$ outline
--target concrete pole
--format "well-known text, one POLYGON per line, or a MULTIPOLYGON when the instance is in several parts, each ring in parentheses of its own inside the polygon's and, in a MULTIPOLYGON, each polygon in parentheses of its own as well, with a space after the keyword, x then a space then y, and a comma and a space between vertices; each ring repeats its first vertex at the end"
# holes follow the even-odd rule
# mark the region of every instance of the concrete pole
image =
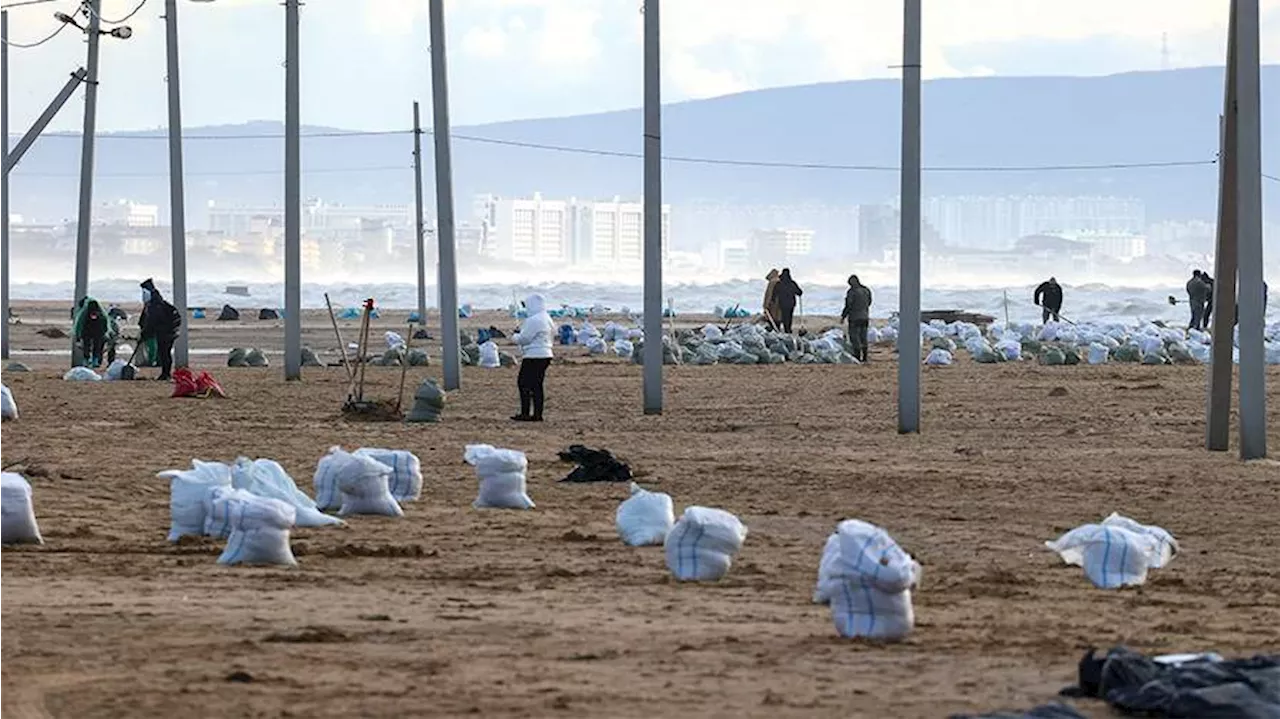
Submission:
POLYGON ((9 290, 10 286, 9 271, 10 214, 9 155, 9 130, 8 11, 0 11, 0 165, 0 259, 0 323, 0 359, 8 359, 10 355, 9 326, 9 290))
POLYGON ((426 319, 426 279, 424 201, 422 166, 420 107, 416 100, 413 106, 415 194, 415 219, 417 258, 417 280, 418 288, 417 303, 419 320, 425 327, 426 319))
MULTIPOLYGON (((87 0, 89 9, 87 33, 87 45, 85 105, 82 133, 81 168, 77 232, 77 242, 74 295, 73 302, 77 303, 88 294, 93 193, 93 182, 95 155, 96 116, 99 74, 98 69, 101 34, 100 29, 101 0, 87 0)), ((81 349, 75 337, 71 337, 73 366, 84 365, 81 349)))
POLYGON ((443 378, 446 391, 456 390, 461 387, 461 372, 455 246, 455 228, 451 163, 451 148, 447 82, 448 78, 444 20, 444 0, 429 0, 430 46, 433 106, 433 129, 437 210, 438 267, 443 357, 443 378))
POLYGON ((1211 451, 1228 451, 1230 441, 1233 371, 1233 310, 1235 305, 1237 278, 1237 154, 1236 150, 1237 116, 1235 111, 1236 83, 1235 13, 1233 8, 1229 21, 1224 113, 1221 118, 1219 163, 1220 169, 1219 206, 1214 275, 1211 360, 1206 429, 1206 446, 1211 451))
POLYGON ((180 368, 189 366, 189 327, 186 266, 185 207, 183 151, 183 132, 182 128, 177 0, 166 0, 165 7, 168 98, 168 131, 172 276, 174 305, 182 315, 183 321, 174 348, 174 366, 180 368))
POLYGON ((1262 206, 1260 44, 1260 0, 1235 0, 1236 91, 1237 132, 1236 136, 1237 248, 1239 262, 1238 303, 1240 364, 1238 385, 1240 413, 1240 453, 1243 460, 1263 459, 1267 453, 1266 376, 1264 345, 1262 206))
POLYGON ((299 0, 285 0, 286 19, 285 148, 285 334, 285 380, 301 380, 301 183, 300 156, 300 36, 299 0))
POLYGON ((899 353, 898 406, 899 434, 919 433, 920 429, 921 401, 920 392, 922 363, 920 328, 921 306, 921 95, 922 11, 921 0, 905 0, 902 101, 902 127, 900 263, 899 353))
POLYGON ((646 0, 644 7, 643 32, 644 51, 643 89, 643 138, 644 292, 643 402, 645 415, 661 414, 663 409, 663 360, 664 356, 662 262, 662 213, 661 135, 662 129, 660 51, 660 0, 646 0))

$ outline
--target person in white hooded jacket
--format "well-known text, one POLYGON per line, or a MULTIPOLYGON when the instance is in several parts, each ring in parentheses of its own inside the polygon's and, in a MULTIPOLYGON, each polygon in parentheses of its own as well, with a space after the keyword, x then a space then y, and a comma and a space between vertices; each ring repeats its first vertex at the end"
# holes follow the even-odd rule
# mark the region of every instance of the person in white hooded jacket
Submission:
POLYGON ((518 385, 521 407, 520 413, 511 418, 516 421, 542 422, 545 398, 544 387, 545 376, 553 357, 553 338, 555 330, 551 317, 546 311, 545 298, 539 294, 531 294, 525 301, 527 316, 512 339, 520 348, 522 356, 518 378, 518 385))

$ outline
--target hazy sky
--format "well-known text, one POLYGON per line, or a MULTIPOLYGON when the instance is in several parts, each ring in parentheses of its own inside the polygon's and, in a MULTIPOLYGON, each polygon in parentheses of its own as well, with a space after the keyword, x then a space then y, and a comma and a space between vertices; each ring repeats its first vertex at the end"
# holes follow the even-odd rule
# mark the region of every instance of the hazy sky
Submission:
MULTIPOLYGON (((449 0, 447 4, 453 117, 456 124, 589 112, 638 106, 642 88, 640 0, 449 0)), ((1167 33, 1173 67, 1223 63, 1228 0, 926 0, 925 75, 1099 74, 1160 68, 1162 34, 1167 33)), ((699 98, 764 87, 896 75, 889 67, 900 63, 901 3, 893 0, 666 0, 663 5, 664 101, 699 98)), ((303 122, 357 129, 384 129, 409 125, 412 99, 429 100, 426 0, 310 0, 302 8, 303 122)), ((278 0, 180 1, 185 125, 201 125, 283 117, 283 10, 278 0)), ((150 0, 131 21, 133 40, 103 40, 99 129, 111 130, 161 127, 165 120, 163 0, 150 0)), ((84 57, 82 35, 69 30, 39 49, 11 49, 11 128, 22 133, 84 57)), ((39 39, 57 27, 52 12, 76 8, 76 0, 59 0, 46 4, 11 10, 10 39, 18 44, 39 39)), ((1263 61, 1280 63, 1280 0, 1263 0, 1263 61)), ((103 17, 118 20, 137 7, 137 0, 104 0, 103 17)), ((78 129, 82 104, 76 98, 57 121, 56 129, 78 129)))

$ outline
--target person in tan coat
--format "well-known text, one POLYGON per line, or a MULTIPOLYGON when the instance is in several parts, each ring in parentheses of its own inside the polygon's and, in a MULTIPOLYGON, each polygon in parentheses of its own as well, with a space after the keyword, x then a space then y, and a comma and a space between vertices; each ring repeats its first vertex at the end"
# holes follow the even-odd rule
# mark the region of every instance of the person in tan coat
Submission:
POLYGON ((774 291, 781 276, 776 268, 770 270, 766 277, 767 282, 763 299, 763 312, 770 326, 776 328, 778 322, 780 317, 780 309, 777 300, 774 296, 774 291))

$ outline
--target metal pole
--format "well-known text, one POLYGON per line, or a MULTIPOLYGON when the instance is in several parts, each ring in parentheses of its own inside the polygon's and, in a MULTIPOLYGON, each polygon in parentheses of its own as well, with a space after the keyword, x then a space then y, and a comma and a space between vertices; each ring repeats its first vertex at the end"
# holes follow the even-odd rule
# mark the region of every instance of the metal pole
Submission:
POLYGON ((8 359, 10 354, 9 333, 9 250, 10 228, 9 187, 10 161, 9 156, 9 86, 8 59, 8 11, 0 11, 0 166, 0 240, 0 323, 0 359, 8 359))
POLYGON ((299 10, 300 0, 285 0, 286 19, 285 166, 285 299, 285 380, 301 380, 301 182, 300 159, 300 56, 299 42, 300 28, 299 10))
POLYGON ((662 227, 661 123, 660 24, 660 0, 646 0, 644 7, 643 34, 644 40, 643 69, 644 119, 643 127, 644 145, 643 153, 644 275, 644 335, 646 340, 643 350, 643 391, 644 413, 648 415, 661 414, 663 407, 663 363, 664 359, 662 261, 661 231, 662 227))
POLYGON ((921 294, 921 95, 922 11, 921 0, 905 0, 902 99, 902 139, 900 259, 899 358, 898 405, 899 433, 906 434, 920 432, 921 338, 920 334, 921 294))
POLYGON ((424 199, 423 189, 420 108, 419 104, 416 100, 413 104, 414 138, 415 207, 415 220, 417 255, 417 275, 418 293, 417 297, 419 322, 426 325, 426 291, 425 228, 423 203, 424 199))
POLYGON ((1260 0, 1235 0, 1236 90, 1237 133, 1235 137, 1237 184, 1237 250, 1239 262, 1238 303, 1240 366, 1238 384, 1240 415, 1240 453, 1243 460, 1263 459, 1267 453, 1266 384, 1264 344, 1262 209, 1260 39, 1260 0))
POLYGON ((1211 451, 1227 451, 1229 447, 1234 364, 1233 355, 1233 319, 1236 295, 1237 273, 1237 201, 1236 142, 1237 126, 1235 113, 1236 85, 1235 14, 1233 9, 1229 20, 1227 65, 1223 116, 1220 121, 1220 172, 1219 205, 1213 291, 1212 346, 1206 430, 1206 446, 1211 451))
POLYGON ((436 236, 438 243, 438 266, 443 357, 443 378, 446 390, 460 389, 461 380, 455 247, 455 229, 451 161, 450 126, 448 102, 447 69, 443 0, 429 0, 430 47, 433 105, 433 129, 437 210, 436 236))
MULTIPOLYGON (((101 0, 86 0, 89 11, 87 34, 86 84, 84 118, 82 132, 81 169, 79 203, 77 226, 77 247, 75 273, 74 302, 78 302, 88 295, 93 188, 94 161, 98 83, 98 64, 101 35, 100 30, 100 18, 101 0)), ((84 364, 80 345, 73 336, 72 341, 72 367, 84 364)))
POLYGON ((187 308, 186 248, 185 237, 185 204, 180 82, 179 45, 177 18, 177 0, 166 0, 165 7, 168 95, 168 134, 169 158, 170 211, 173 295, 173 304, 182 315, 183 319, 174 348, 174 365, 180 368, 189 366, 189 334, 187 308))
POLYGON ((69 80, 50 103, 46 109, 27 132, 12 149, 7 152, 8 161, 5 172, 11 172, 61 109, 80 84, 85 81, 87 74, 82 67, 72 73, 69 80))

